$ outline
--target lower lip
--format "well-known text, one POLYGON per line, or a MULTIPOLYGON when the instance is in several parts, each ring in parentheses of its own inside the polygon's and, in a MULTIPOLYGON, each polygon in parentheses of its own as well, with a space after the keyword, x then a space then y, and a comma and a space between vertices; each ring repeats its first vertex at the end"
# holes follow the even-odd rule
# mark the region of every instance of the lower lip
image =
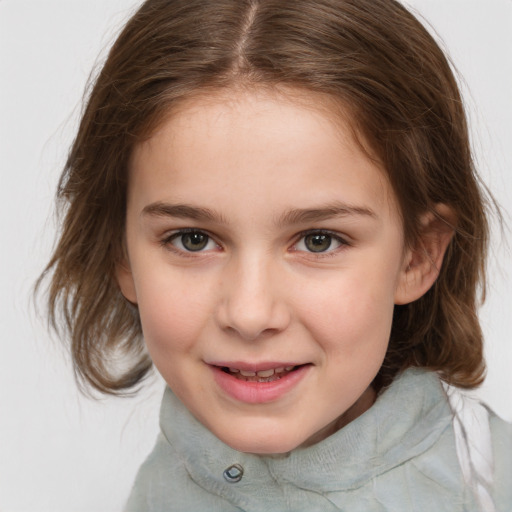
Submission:
POLYGON ((215 380, 219 387, 228 395, 238 401, 253 404, 258 404, 276 401, 295 387, 305 376, 311 365, 303 365, 293 371, 287 373, 279 379, 271 382, 258 382, 241 380, 228 373, 223 371, 220 367, 212 366, 215 380))

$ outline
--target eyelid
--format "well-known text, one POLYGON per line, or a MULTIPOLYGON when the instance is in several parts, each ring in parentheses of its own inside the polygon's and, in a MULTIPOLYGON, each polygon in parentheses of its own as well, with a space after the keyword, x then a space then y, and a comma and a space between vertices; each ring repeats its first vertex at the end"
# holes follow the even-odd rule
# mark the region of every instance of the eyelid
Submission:
POLYGON ((211 251, 206 249, 195 251, 191 251, 179 248, 172 244, 173 241, 181 236, 191 233, 198 233, 206 235, 212 243, 213 242, 219 249, 221 246, 217 241, 215 237, 213 236, 206 230, 198 228, 181 228, 166 233, 160 238, 160 245, 165 249, 183 256, 192 257, 200 255, 211 251))
POLYGON ((352 245, 347 237, 337 232, 326 229, 309 229, 301 232, 296 235, 295 240, 292 246, 292 252, 301 252, 317 258, 331 256, 343 249, 352 245), (296 249, 297 244, 308 235, 328 235, 338 242, 341 246, 321 252, 308 251, 296 249))
MULTIPOLYGON (((336 231, 332 231, 328 229, 316 228, 318 229, 309 229, 302 231, 295 235, 293 244, 290 249, 291 252, 298 252, 306 254, 310 257, 319 258, 331 256, 335 255, 341 250, 352 245, 347 236, 343 235, 336 231), (339 247, 330 248, 325 251, 316 252, 296 248, 297 244, 308 235, 327 235, 339 243, 339 247)), ((218 249, 222 249, 222 245, 217 241, 216 237, 207 230, 199 228, 182 228, 166 232, 160 239, 160 245, 167 250, 186 257, 196 257, 208 253, 213 249, 204 249, 196 251, 192 251, 180 248, 172 244, 172 241, 188 233, 200 233, 206 235, 210 241, 214 243, 218 249)))

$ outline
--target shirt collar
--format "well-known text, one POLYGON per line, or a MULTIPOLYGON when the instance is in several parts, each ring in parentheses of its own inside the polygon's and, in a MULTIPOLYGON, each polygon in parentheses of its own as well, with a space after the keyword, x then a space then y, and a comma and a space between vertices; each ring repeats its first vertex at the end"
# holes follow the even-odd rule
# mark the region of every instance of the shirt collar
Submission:
POLYGON ((238 452, 222 442, 193 417, 168 387, 165 392, 161 409, 160 421, 162 433, 177 453, 189 474, 195 482, 210 491, 242 506, 249 507, 254 500, 262 500, 256 490, 264 488, 266 493, 281 494, 280 482, 286 482, 301 488, 314 490, 318 492, 329 492, 357 488, 378 475, 429 449, 451 424, 451 412, 438 378, 435 373, 410 368, 395 379, 391 386, 382 393, 370 409, 337 432, 317 444, 279 456, 260 456, 238 452), (240 480, 228 476, 235 476, 241 468, 244 474, 240 480), (224 474, 230 467, 229 475, 224 474))

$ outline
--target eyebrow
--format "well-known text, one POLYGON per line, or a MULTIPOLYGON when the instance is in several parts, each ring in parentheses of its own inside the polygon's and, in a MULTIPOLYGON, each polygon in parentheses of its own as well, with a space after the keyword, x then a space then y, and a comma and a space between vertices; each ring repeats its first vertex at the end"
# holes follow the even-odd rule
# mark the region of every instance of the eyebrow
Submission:
POLYGON ((213 221, 223 223, 227 223, 221 214, 210 209, 206 208, 193 206, 185 204, 172 204, 160 202, 155 202, 143 208, 142 215, 146 215, 158 217, 171 217, 191 219, 201 221, 213 221))
POLYGON ((276 224, 280 226, 298 224, 326 220, 338 217, 345 217, 360 216, 374 218, 378 217, 370 208, 345 204, 340 202, 336 202, 318 208, 306 209, 293 209, 286 212, 278 218, 276 224))
MULTIPOLYGON (((366 207, 350 205, 338 202, 315 208, 292 209, 285 212, 275 220, 275 224, 279 227, 290 225, 319 221, 339 217, 361 216, 365 217, 376 218, 377 216, 372 210, 366 207)), ((142 215, 161 217, 171 217, 214 222, 225 224, 230 224, 222 214, 208 208, 194 206, 186 204, 173 204, 161 202, 155 202, 143 208, 142 215)))

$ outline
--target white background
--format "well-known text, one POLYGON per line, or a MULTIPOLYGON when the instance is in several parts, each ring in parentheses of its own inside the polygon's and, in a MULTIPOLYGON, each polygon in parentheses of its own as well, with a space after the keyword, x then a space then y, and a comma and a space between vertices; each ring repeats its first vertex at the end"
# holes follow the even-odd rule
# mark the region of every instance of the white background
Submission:
MULTIPOLYGON (((153 444, 157 429, 157 416, 162 384, 156 376, 136 399, 105 399, 95 402, 81 397, 76 389, 69 362, 57 339, 51 339, 41 318, 36 315, 31 301, 31 287, 48 259, 54 238, 53 199, 56 183, 75 129, 84 84, 101 50, 108 46, 138 0, 0 0, 0 206, 1 210, 0 323, 3 338, 0 344, 0 511, 69 512, 119 512, 128 493, 135 471, 153 444)), ((430 21, 443 40, 464 79, 479 167, 485 180, 504 208, 510 226, 512 205, 512 0, 415 0, 410 2, 430 21)), ((510 251, 498 231, 491 254, 489 296, 481 315, 487 339, 488 379, 479 394, 501 415, 512 421, 512 276, 510 251)))

